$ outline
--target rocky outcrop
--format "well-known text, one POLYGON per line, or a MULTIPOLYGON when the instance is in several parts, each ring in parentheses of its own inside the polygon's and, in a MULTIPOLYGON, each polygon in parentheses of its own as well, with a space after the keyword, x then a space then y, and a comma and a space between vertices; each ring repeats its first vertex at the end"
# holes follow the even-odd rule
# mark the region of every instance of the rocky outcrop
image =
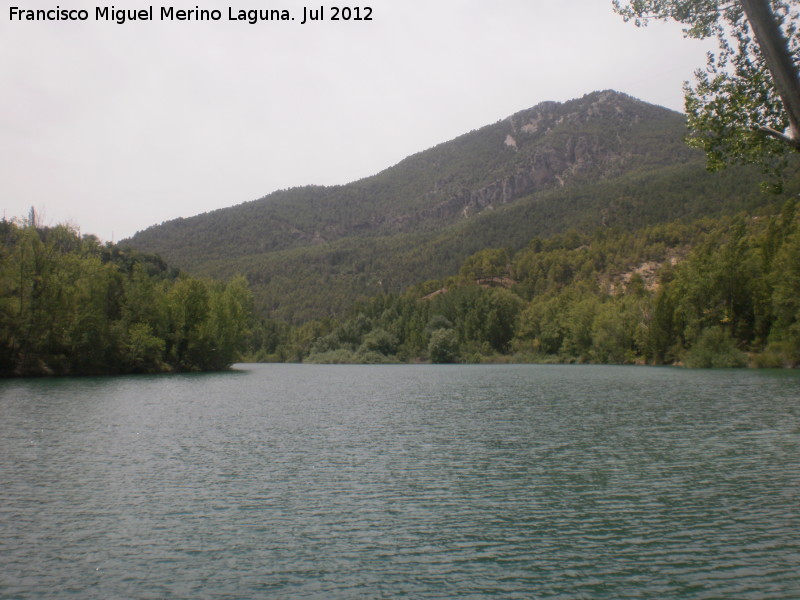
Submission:
POLYGON ((597 180, 619 175, 629 168, 631 162, 640 158, 628 148, 628 138, 635 135, 634 126, 642 121, 642 104, 622 94, 606 90, 589 96, 581 102, 574 101, 567 111, 564 104, 547 102, 508 118, 502 124, 504 130, 496 152, 509 154, 508 160, 498 169, 485 174, 476 186, 447 177, 437 180, 425 197, 424 208, 382 220, 383 225, 390 220, 393 229, 403 231, 429 220, 454 220, 468 218, 538 192, 591 178, 597 180))

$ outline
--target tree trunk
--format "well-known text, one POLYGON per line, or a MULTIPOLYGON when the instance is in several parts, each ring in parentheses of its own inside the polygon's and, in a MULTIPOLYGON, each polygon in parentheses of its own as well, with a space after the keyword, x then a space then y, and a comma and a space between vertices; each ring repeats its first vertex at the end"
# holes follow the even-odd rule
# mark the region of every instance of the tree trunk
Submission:
POLYGON ((776 89, 787 113, 790 126, 788 132, 780 132, 767 128, 762 128, 766 133, 783 141, 800 153, 800 75, 789 50, 788 42, 784 36, 771 9, 769 0, 742 0, 742 6, 775 84, 776 89))

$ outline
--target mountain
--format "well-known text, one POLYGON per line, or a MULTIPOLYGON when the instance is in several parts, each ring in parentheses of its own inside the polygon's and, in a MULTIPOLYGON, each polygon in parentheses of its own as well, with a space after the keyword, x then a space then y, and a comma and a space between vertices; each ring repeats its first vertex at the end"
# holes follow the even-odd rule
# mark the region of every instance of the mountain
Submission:
POLYGON ((783 200, 764 196, 759 189, 759 175, 741 167, 710 175, 704 168, 704 155, 685 146, 685 116, 613 91, 600 91, 565 103, 546 102, 414 155, 373 176, 346 185, 326 187, 313 186, 278 191, 254 201, 150 227, 121 243, 149 253, 155 253, 191 274, 225 278, 240 271, 252 285, 259 310, 268 315, 297 322, 346 310, 356 301, 384 291, 399 291, 411 284, 452 274, 467 256, 485 247, 523 248, 532 237, 553 235, 572 229, 589 232, 599 227, 632 228, 675 220, 727 214, 783 200))

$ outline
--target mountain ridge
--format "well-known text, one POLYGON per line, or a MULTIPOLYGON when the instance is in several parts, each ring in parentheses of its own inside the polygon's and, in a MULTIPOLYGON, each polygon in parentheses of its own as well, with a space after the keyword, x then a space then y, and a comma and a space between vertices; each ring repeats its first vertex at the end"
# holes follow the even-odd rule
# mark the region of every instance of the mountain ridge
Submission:
POLYGON ((341 312, 355 301, 381 291, 395 291, 424 279, 440 277, 471 253, 487 245, 523 245, 532 237, 563 232, 570 227, 633 225, 739 210, 765 203, 751 170, 733 168, 722 174, 706 174, 703 154, 684 145, 685 116, 608 89, 562 103, 547 101, 417 153, 372 176, 339 186, 309 186, 276 191, 259 199, 151 227, 120 243, 157 254, 193 274, 223 277, 242 271, 252 283, 261 312, 295 321, 341 312))
MULTIPOLYGON (((577 137, 571 132, 583 117, 613 116, 639 124, 644 110, 675 123, 683 121, 683 116, 671 110, 646 104, 619 92, 603 91, 562 103, 547 101, 414 154, 378 173, 347 184, 331 186, 304 186, 275 191, 258 199, 184 218, 173 219, 138 232, 129 239, 150 244, 149 234, 165 227, 194 225, 206 218, 218 218, 236 211, 248 212, 261 211, 264 219, 278 206, 292 214, 289 206, 299 204, 313 213, 325 204, 336 203, 369 210, 355 214, 344 213, 337 219, 312 219, 310 227, 289 229, 298 241, 324 243, 347 233, 369 230, 384 234, 418 228, 420 221, 451 220, 455 215, 471 216, 535 191, 563 185, 576 177, 592 175, 607 176, 621 170, 619 163, 635 159, 612 148, 602 148, 597 134, 584 126, 577 137), (393 210, 392 202, 374 200, 388 188, 393 198, 403 195, 405 211, 393 210), (565 138, 561 148, 541 144, 542 138, 550 135, 565 138), (574 110, 579 104, 588 105, 583 111, 574 110), (327 227, 314 229, 321 222, 327 227)), ((673 136, 671 152, 683 149, 686 157, 695 154, 684 148, 680 136, 673 136)), ((288 240, 273 244, 284 248, 292 245, 288 240)), ((278 223, 293 221, 277 218, 278 223)))

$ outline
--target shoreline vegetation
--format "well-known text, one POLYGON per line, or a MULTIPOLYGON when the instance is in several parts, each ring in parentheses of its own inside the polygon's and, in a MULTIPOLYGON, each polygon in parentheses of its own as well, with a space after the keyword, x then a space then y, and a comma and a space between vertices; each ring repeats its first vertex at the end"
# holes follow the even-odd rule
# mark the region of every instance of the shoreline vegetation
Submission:
POLYGON ((191 277, 167 266, 157 255, 147 255, 84 235, 69 226, 41 227, 33 210, 27 220, 0 221, 0 376, 92 375, 226 370, 233 362, 380 363, 567 363, 666 365, 706 368, 717 367, 797 368, 800 362, 800 216, 793 198, 776 214, 749 214, 651 226, 633 232, 603 227, 588 234, 575 231, 534 240, 520 250, 486 248, 465 259, 458 273, 444 280, 420 283, 399 294, 383 294, 362 300, 346 314, 293 324, 254 313, 248 280, 239 275, 226 282, 191 277))
POLYGON ((189 277, 167 266, 159 257, 130 251, 109 243, 102 245, 94 235, 82 235, 70 226, 40 227, 33 209, 28 219, 21 221, 0 220, 0 376, 58 376, 207 371, 226 369, 240 355, 251 314, 252 299, 246 280, 240 276, 227 283, 189 277))
POLYGON ((750 214, 652 226, 632 232, 611 228, 596 229, 590 236, 573 231, 543 239, 535 238, 522 250, 485 249, 467 258, 456 276, 415 285, 400 295, 383 294, 361 302, 344 317, 320 319, 294 325, 263 318, 254 322, 248 351, 242 358, 254 362, 361 363, 468 362, 574 363, 672 365, 701 368, 721 367, 794 368, 800 366, 800 228, 796 201, 790 198, 777 214, 750 214))

